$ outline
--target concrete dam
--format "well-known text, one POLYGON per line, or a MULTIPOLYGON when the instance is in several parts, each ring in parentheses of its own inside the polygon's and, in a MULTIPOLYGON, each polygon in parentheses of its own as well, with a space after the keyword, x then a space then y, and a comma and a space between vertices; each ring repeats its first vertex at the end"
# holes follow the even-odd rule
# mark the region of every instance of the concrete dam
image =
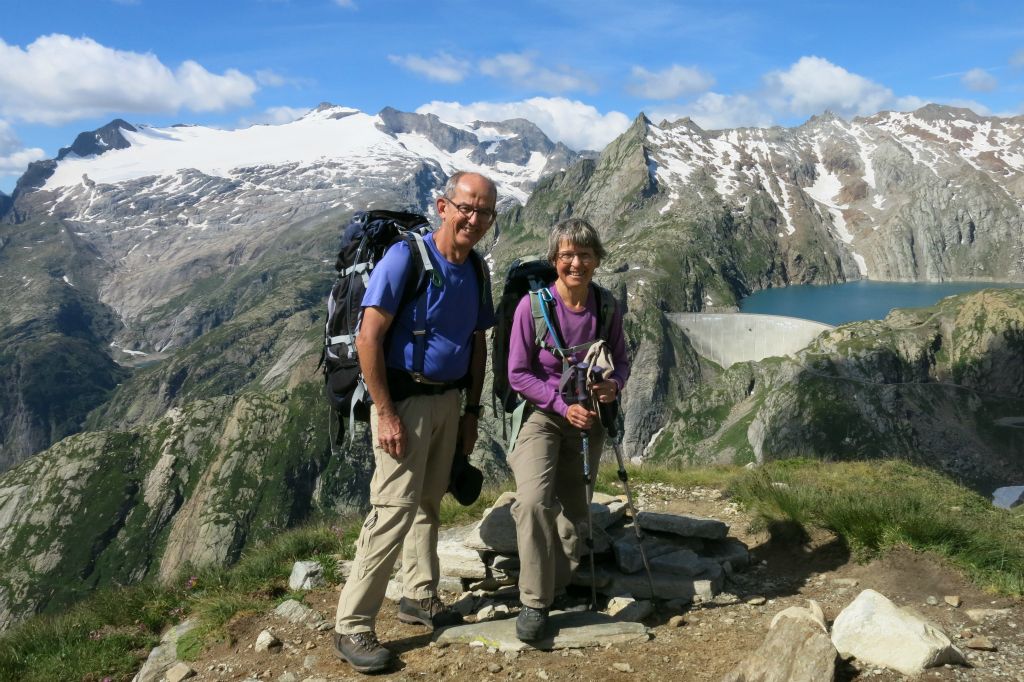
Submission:
POLYGON ((736 313, 675 313, 666 315, 673 322, 684 330, 695 350, 702 356, 719 364, 724 368, 738 362, 761 360, 765 358, 791 355, 807 346, 811 341, 823 332, 835 328, 830 325, 798 318, 771 315, 736 313))

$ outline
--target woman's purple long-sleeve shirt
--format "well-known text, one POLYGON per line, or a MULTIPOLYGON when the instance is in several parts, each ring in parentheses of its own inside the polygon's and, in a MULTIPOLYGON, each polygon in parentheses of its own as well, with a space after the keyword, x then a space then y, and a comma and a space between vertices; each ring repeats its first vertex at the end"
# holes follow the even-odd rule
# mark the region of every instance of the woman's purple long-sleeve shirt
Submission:
MULTIPOLYGON (((538 348, 529 295, 524 296, 515 310, 509 345, 508 374, 510 386, 541 410, 565 416, 568 406, 558 392, 559 381, 563 370, 562 361, 551 353, 538 348)), ((597 339, 597 297, 594 288, 590 287, 585 309, 577 312, 568 309, 552 284, 550 290, 554 301, 559 330, 567 347, 583 344, 597 339)), ((620 308, 616 305, 612 318, 607 342, 615 364, 611 379, 615 381, 621 391, 630 374, 630 365, 626 353, 620 308)), ((549 334, 547 343, 553 343, 549 334)))

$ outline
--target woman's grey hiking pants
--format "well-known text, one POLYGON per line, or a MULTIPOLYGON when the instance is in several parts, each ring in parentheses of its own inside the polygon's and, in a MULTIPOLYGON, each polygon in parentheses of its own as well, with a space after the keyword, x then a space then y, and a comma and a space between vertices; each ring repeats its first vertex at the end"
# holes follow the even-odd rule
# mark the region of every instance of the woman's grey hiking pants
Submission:
MULTIPOLYGON (((519 587, 522 604, 534 608, 546 608, 569 583, 580 561, 580 553, 585 550, 583 539, 587 537, 587 510, 589 503, 584 482, 581 433, 563 417, 533 410, 522 426, 508 461, 516 481, 516 499, 511 509, 516 525, 520 564, 519 587)), ((604 428, 597 424, 589 432, 590 475, 595 479, 605 436, 604 428)))

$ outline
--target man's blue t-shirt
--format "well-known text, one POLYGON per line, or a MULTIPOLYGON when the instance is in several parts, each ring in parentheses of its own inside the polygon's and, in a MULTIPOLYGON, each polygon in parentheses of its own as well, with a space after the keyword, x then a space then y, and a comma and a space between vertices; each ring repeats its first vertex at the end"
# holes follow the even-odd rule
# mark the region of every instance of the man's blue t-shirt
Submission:
MULTIPOLYGON (((473 333, 478 330, 486 330, 496 323, 489 295, 481 299, 476 268, 468 258, 463 264, 449 263, 437 249, 431 233, 424 238, 434 266, 440 273, 441 287, 432 280, 427 288, 426 350, 423 374, 435 381, 452 382, 462 378, 468 372, 473 333)), ((388 367, 413 371, 413 318, 415 299, 399 311, 406 280, 412 270, 411 253, 406 242, 399 242, 391 248, 374 268, 362 302, 362 307, 378 307, 395 316, 390 329, 390 339, 385 352, 385 362, 388 367)))

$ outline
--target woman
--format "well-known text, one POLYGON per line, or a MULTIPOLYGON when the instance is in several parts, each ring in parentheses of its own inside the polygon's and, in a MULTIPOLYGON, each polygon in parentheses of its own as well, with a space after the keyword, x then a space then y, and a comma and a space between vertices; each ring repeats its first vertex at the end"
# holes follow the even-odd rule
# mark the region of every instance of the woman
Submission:
MULTIPOLYGON (((516 309, 510 337, 508 369, 509 385, 529 402, 529 410, 508 460, 516 479, 517 493, 511 510, 516 523, 520 562, 519 584, 522 607, 517 622, 517 636, 525 642, 543 638, 551 602, 568 584, 579 561, 578 538, 586 537, 588 498, 583 475, 582 432, 589 432, 590 472, 596 472, 605 435, 592 403, 568 403, 558 390, 565 365, 554 348, 580 348, 568 358, 569 364, 579 362, 599 335, 599 299, 613 300, 608 292, 600 293, 591 278, 606 253, 594 228, 583 219, 568 219, 557 224, 548 237, 548 258, 556 269, 557 279, 549 289, 560 345, 550 333, 539 348, 529 295, 523 298, 516 309)), ((591 385, 591 395, 603 404, 615 401, 630 374, 618 305, 614 305, 604 340, 611 351, 614 368, 609 375, 591 385)))

